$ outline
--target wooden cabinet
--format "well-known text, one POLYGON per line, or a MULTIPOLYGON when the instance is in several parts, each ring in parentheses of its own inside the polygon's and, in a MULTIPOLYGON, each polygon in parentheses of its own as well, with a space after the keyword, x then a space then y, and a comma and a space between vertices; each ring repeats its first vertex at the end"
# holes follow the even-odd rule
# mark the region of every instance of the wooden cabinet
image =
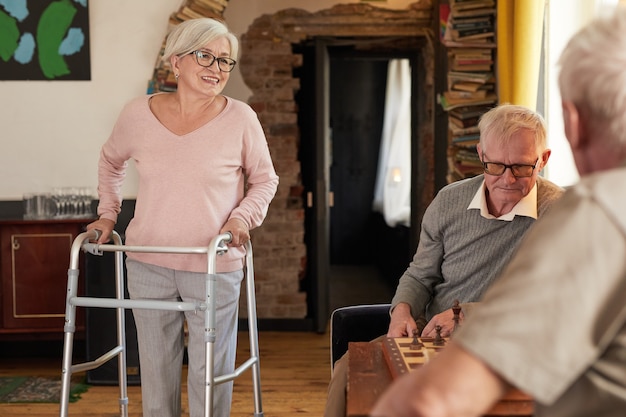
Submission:
MULTIPOLYGON (((91 220, 87 219, 43 220, 38 221, 16 220, 0 220, 0 271, 2 284, 0 288, 1 312, 0 319, 0 339, 22 340, 37 339, 57 339, 63 336, 67 282, 67 273, 69 266, 71 245, 75 238, 91 220)), ((78 308, 77 321, 77 335, 84 333, 84 313, 78 308)), ((81 254, 80 267, 79 290, 84 287, 84 258, 81 254)))

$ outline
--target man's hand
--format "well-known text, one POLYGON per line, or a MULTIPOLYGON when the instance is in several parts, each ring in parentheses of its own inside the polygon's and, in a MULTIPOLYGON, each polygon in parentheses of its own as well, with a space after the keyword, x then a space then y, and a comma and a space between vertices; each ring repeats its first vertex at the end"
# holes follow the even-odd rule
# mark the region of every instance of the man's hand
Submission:
POLYGON ((416 323, 411 314, 410 306, 405 303, 399 303, 393 310, 391 314, 391 318, 389 327, 387 337, 403 337, 412 336, 414 331, 417 327, 416 323))
MULTIPOLYGON (((449 337, 454 329, 454 314, 452 309, 448 309, 434 316, 428 323, 424 328, 421 335, 423 337, 436 337, 436 332, 435 328, 437 325, 441 326, 441 337, 449 337)), ((462 311, 460 314, 460 321, 462 321, 464 316, 462 311)))

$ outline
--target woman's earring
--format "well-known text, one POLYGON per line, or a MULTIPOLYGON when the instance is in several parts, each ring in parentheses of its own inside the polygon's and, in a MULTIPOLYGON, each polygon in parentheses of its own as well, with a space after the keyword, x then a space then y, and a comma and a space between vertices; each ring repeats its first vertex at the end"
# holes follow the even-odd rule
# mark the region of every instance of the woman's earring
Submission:
POLYGON ((178 80, 179 76, 179 75, 177 72, 175 75, 175 79, 178 80))

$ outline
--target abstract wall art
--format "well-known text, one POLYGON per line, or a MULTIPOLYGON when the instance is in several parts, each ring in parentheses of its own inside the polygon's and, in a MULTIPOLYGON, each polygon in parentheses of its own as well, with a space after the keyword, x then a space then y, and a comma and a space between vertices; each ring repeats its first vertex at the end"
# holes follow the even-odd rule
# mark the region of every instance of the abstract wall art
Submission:
POLYGON ((89 20, 87 0, 0 0, 0 80, 91 80, 89 43, 89 20))

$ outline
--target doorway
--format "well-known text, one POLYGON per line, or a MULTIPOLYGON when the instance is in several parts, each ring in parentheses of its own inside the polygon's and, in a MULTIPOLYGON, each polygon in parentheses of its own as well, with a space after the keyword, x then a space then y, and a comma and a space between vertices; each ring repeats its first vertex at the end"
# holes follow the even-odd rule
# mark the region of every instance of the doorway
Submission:
MULTIPOLYGON (((374 189, 378 171, 378 161, 383 127, 387 73, 389 59, 335 47, 329 49, 330 63, 330 188, 333 198, 330 214, 330 249, 329 311, 348 305, 379 303, 390 302, 395 287, 393 283, 398 280, 380 252, 385 225, 381 215, 373 211, 374 189)), ((402 239, 392 245, 404 246, 407 242, 402 239)))
POLYGON ((356 48, 352 44, 325 42, 304 46, 296 52, 303 54, 304 64, 299 70, 301 88, 297 96, 301 137, 300 156, 303 183, 307 192, 305 219, 305 240, 307 247, 307 275, 302 281, 303 290, 308 294, 307 307, 318 331, 323 332, 330 313, 339 306, 390 302, 399 278, 406 268, 414 252, 411 227, 400 226, 388 227, 381 214, 372 209, 383 123, 388 62, 396 58, 409 58, 414 68, 419 54, 415 51, 380 51, 356 48), (328 199, 318 198, 317 206, 311 190, 320 193, 320 182, 327 182, 328 199), (320 108, 326 107, 327 132, 320 135, 320 116, 320 108), (324 96, 325 106, 320 106, 320 91, 328 90, 324 96), (326 72, 326 86, 320 76, 320 72, 326 72), (328 208, 320 208, 318 204, 328 204, 328 208))

